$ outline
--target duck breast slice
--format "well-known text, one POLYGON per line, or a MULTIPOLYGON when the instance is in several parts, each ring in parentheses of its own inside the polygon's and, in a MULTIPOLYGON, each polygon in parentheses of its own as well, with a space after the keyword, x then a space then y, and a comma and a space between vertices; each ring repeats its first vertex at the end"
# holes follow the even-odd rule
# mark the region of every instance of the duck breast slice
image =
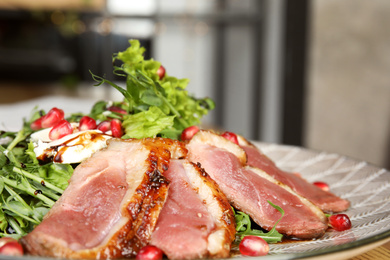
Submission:
POLYGON ((204 131, 199 131, 191 140, 187 145, 189 160, 200 163, 213 180, 218 184, 221 190, 227 197, 230 203, 236 208, 251 216, 256 223, 266 230, 270 230, 281 216, 279 212, 268 203, 268 201, 279 206, 284 210, 285 214, 283 218, 276 227, 279 232, 291 237, 306 239, 316 238, 324 234, 328 226, 327 219, 322 211, 316 206, 305 198, 297 194, 290 188, 260 169, 243 164, 245 158, 240 158, 242 152, 236 153, 240 148, 235 144, 222 137, 210 132, 204 131), (237 148, 230 149, 233 145, 237 148))
POLYGON ((230 252, 230 247, 235 237, 235 221, 234 214, 226 197, 219 189, 215 182, 211 179, 204 170, 197 165, 186 160, 171 160, 168 170, 164 172, 164 175, 170 182, 169 192, 167 200, 162 210, 157 223, 156 228, 152 235, 151 243, 163 250, 169 259, 195 259, 207 257, 228 257, 230 252))
POLYGON ((161 173, 167 169, 172 155, 182 157, 186 155, 186 150, 182 144, 168 139, 157 138, 153 139, 128 140, 112 139, 108 142, 107 148, 99 151, 76 168, 68 186, 61 197, 53 206, 42 222, 30 233, 21 240, 26 252, 31 255, 48 256, 62 258, 85 258, 102 259, 132 257, 137 253, 140 248, 148 243, 160 212, 167 197, 169 182, 161 173))
POLYGON ((300 195, 306 198, 316 205, 325 212, 333 213, 334 212, 340 212, 348 209, 350 204, 348 200, 343 199, 332 193, 324 190, 308 182, 303 178, 292 173, 281 170, 273 161, 264 154, 255 146, 239 135, 239 144, 246 152, 248 160, 248 165, 261 169, 277 180, 288 186, 300 195))

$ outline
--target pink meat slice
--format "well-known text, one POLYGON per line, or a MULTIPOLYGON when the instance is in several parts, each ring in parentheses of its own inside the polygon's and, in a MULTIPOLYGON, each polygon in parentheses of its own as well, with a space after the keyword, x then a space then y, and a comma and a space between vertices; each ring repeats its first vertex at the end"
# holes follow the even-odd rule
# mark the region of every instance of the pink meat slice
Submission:
POLYGON ((195 135, 187 146, 189 152, 188 156, 190 160, 200 163, 213 180, 217 183, 232 205, 238 209, 250 215, 254 221, 266 230, 270 230, 276 222, 282 215, 267 202, 269 201, 281 207, 284 211, 285 215, 276 228, 279 232, 291 237, 306 239, 315 238, 324 234, 327 227, 327 219, 321 210, 309 201, 296 193, 291 189, 273 178, 263 171, 259 169, 245 165, 246 159, 237 157, 237 154, 230 152, 238 149, 238 146, 209 132, 202 131, 195 135))
MULTIPOLYGON (((98 152, 78 166, 75 170, 68 187, 43 220, 35 229, 21 240, 27 252, 31 255, 49 256, 63 258, 88 258, 99 259, 120 258, 134 256, 140 247, 147 244, 168 193, 168 181, 161 174, 168 166, 172 150, 178 156, 181 145, 172 141, 161 139, 127 140, 111 139, 107 148, 98 152)), ((187 152, 182 146, 183 156, 187 152)))
POLYGON ((50 219, 44 222, 36 228, 35 232, 41 232, 56 239, 61 233, 61 240, 66 241, 70 249, 76 251, 95 247, 99 245, 109 233, 113 226, 121 217, 119 209, 121 202, 120 198, 124 198, 127 186, 125 176, 121 173, 125 171, 119 167, 105 165, 101 162, 99 172, 105 171, 104 174, 99 174, 99 176, 85 176, 86 180, 77 192, 71 193, 72 189, 69 189, 62 200, 60 206, 55 207, 45 219, 50 219), (101 215, 106 217, 85 218, 91 216, 93 215, 101 215), (90 189, 92 185, 96 189, 90 189), (118 190, 118 187, 123 187, 118 190))
POLYGON ((189 181, 184 172, 184 168, 180 161, 171 161, 169 168, 164 174, 171 182, 168 198, 159 217, 156 228, 152 236, 151 243, 163 250, 167 254, 170 259, 185 258, 198 258, 207 253, 207 236, 214 227, 214 223, 212 218, 196 193, 191 187, 189 181))
POLYGON ((164 172, 164 176, 170 181, 169 195, 160 215, 151 239, 151 243, 164 251, 169 259, 195 259, 209 256, 228 257, 230 246, 234 238, 235 229, 234 222, 234 215, 226 198, 218 189, 213 181, 197 166, 185 160, 171 160, 168 171, 164 172))
POLYGON ((308 182, 304 179, 294 174, 284 171, 277 167, 275 163, 265 155, 257 148, 241 137, 240 139, 240 146, 244 149, 247 154, 248 160, 247 164, 260 169, 264 171, 273 177, 291 188, 299 194, 312 202, 325 212, 340 212, 349 208, 349 201, 341 198, 330 192, 325 191, 314 185, 308 182))

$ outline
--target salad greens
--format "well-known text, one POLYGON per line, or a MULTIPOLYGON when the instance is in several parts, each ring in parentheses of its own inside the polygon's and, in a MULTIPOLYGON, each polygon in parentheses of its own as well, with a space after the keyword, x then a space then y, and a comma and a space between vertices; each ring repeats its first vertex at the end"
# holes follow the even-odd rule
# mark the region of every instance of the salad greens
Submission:
POLYGON ((154 137, 158 136, 177 139, 183 130, 187 127, 199 124, 202 117, 207 114, 209 110, 214 109, 215 105, 213 101, 209 98, 198 99, 189 95, 185 89, 189 83, 188 79, 180 79, 167 75, 160 78, 157 72, 161 64, 153 59, 145 60, 143 54, 145 50, 137 40, 130 40, 130 47, 124 51, 113 55, 113 62, 118 61, 122 63, 121 66, 114 66, 113 73, 126 79, 126 89, 102 77, 95 75, 91 72, 93 79, 97 82, 96 86, 106 83, 118 90, 124 97, 124 101, 115 104, 129 113, 122 116, 124 130, 125 134, 122 138, 137 138, 154 137))
MULTIPOLYGON (((96 86, 106 83, 118 90, 125 98, 121 101, 100 101, 95 103, 88 115, 99 122, 110 120, 115 118, 121 120, 124 131, 124 138, 142 138, 159 136, 174 139, 178 139, 182 131, 187 127, 199 124, 202 116, 206 115, 215 106, 213 101, 208 98, 198 99, 189 95, 185 89, 189 81, 185 79, 180 79, 167 75, 160 77, 157 72, 161 64, 153 59, 145 60, 143 54, 145 50, 137 40, 129 40, 131 45, 128 49, 113 56, 113 62, 117 61, 122 62, 121 66, 114 66, 113 73, 126 79, 126 87, 124 88, 102 77, 95 75, 91 72, 92 78, 97 82, 96 86), (126 113, 108 109, 113 106, 120 109, 126 113)), ((0 237, 9 236, 17 239, 25 235, 41 222, 43 217, 60 197, 64 190, 68 185, 68 181, 72 175, 75 165, 65 164, 42 163, 38 161, 34 152, 34 146, 30 141, 30 136, 34 131, 30 128, 31 123, 46 113, 41 110, 34 109, 29 120, 24 120, 22 129, 17 132, 0 132, 0 237)), ((255 235, 263 237, 269 243, 280 241, 282 236, 274 228, 268 233, 252 228, 249 216, 239 211, 235 211, 238 240, 247 235, 255 235)), ((77 122, 86 114, 80 113, 74 113, 66 119, 71 122, 77 122)), ((275 208, 284 215, 283 209, 269 202, 275 208)))
POLYGON ((0 147, 0 236, 10 236, 17 239, 31 231, 35 226, 41 222, 43 217, 60 196, 68 184, 68 181, 73 172, 73 167, 66 164, 57 164, 49 163, 40 165, 33 150, 33 144, 28 142, 28 138, 33 132, 30 127, 31 122, 40 117, 40 111, 33 111, 33 115, 29 121, 25 121, 21 130, 17 132, 1 132, 0 137, 2 144, 0 147))

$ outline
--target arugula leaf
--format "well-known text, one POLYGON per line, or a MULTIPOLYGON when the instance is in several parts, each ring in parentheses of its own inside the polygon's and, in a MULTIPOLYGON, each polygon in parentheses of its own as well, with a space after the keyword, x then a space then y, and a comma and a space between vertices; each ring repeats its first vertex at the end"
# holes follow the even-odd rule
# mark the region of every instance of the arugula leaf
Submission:
MULTIPOLYGON (((47 174, 45 186, 49 188, 48 184, 50 183, 63 190, 68 186, 68 181, 72 175, 74 170, 72 166, 68 164, 57 164, 51 163, 46 166, 47 168, 47 174)), ((56 191, 60 192, 57 188, 56 191)))
POLYGON ((265 232, 261 230, 257 229, 252 229, 251 225, 252 221, 248 215, 240 211, 234 210, 236 221, 236 236, 238 240, 242 240, 242 238, 248 235, 253 235, 261 237, 268 243, 273 243, 280 242, 282 239, 283 235, 279 233, 276 229, 276 226, 283 217, 284 216, 284 212, 282 208, 276 205, 269 201, 268 202, 269 204, 276 209, 281 213, 281 217, 279 219, 274 225, 274 226, 269 232, 265 232))
POLYGON ((33 144, 27 140, 32 132, 30 125, 33 120, 39 117, 43 113, 36 110, 29 121, 24 120, 24 124, 21 130, 15 133, 11 132, 5 133, 0 136, 10 138, 9 144, 0 145, 0 236, 11 236, 15 238, 19 238, 32 230, 34 226, 40 223, 43 217, 54 203, 60 196, 68 184, 68 180, 73 172, 72 166, 66 164, 56 165, 51 163, 40 165, 33 150, 33 144))

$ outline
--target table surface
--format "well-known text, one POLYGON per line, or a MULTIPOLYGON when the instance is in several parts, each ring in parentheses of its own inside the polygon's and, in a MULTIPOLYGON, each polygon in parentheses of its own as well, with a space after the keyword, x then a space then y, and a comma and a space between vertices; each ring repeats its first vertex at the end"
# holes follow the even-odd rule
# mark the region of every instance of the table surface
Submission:
POLYGON ((349 259, 350 260, 373 260, 390 259, 390 242, 388 242, 378 247, 368 251, 362 254, 349 259))

